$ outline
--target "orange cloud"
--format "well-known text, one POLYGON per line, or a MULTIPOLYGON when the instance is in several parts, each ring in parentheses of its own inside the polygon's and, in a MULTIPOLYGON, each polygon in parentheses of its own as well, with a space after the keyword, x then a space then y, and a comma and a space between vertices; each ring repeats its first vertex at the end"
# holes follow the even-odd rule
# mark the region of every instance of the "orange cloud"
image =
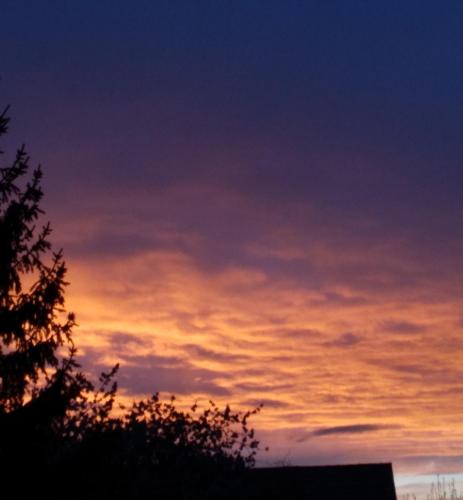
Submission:
POLYGON ((128 211, 112 218, 104 214, 75 222, 79 229, 70 233, 59 223, 58 236, 70 249, 69 308, 77 313, 80 326, 75 335, 86 367, 96 369, 121 361, 120 381, 124 395, 138 396, 153 391, 176 392, 187 402, 213 397, 215 401, 246 408, 263 401, 267 405, 254 423, 271 450, 262 460, 272 461, 288 456, 294 463, 393 460, 398 470, 457 468, 463 464, 459 453, 463 440, 459 398, 462 390, 462 300, 457 292, 459 275, 443 265, 442 272, 436 273, 433 259, 411 252, 412 241, 368 238, 335 226, 323 230, 310 220, 314 213, 312 207, 286 206, 290 223, 283 227, 281 207, 270 209, 242 196, 192 186, 160 193, 161 200, 140 199, 140 210, 154 210, 155 223, 128 211), (304 212, 308 215, 307 232, 300 231, 304 212), (221 227, 229 222, 230 234, 221 227))

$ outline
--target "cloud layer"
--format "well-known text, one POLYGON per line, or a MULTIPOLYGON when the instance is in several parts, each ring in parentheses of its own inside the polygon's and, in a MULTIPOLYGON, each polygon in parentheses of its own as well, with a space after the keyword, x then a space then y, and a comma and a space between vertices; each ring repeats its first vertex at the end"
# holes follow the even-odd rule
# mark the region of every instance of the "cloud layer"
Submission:
POLYGON ((139 195, 136 210, 153 213, 152 219, 142 217, 118 200, 118 216, 109 199, 94 199, 94 217, 56 220, 57 233, 69 256, 70 273, 69 306, 78 313, 80 327, 76 335, 85 366, 98 370, 120 360, 120 385, 125 396, 138 396, 157 391, 178 394, 185 403, 210 399, 244 408, 264 402, 264 410, 255 423, 272 451, 261 458, 268 463, 290 454, 295 463, 317 463, 341 461, 393 460, 400 471, 421 467, 438 470, 460 462, 454 451, 463 438, 458 401, 463 373, 458 353, 461 349, 461 281, 450 260, 436 270, 434 253, 421 253, 415 238, 370 238, 363 233, 347 232, 345 220, 320 229, 315 207, 283 204, 269 208, 243 195, 217 188, 184 185, 144 197, 139 195), (442 459, 424 458, 430 448, 442 459), (136 227, 144 239, 132 238, 136 227), (288 219, 283 227, 277 221, 288 219))

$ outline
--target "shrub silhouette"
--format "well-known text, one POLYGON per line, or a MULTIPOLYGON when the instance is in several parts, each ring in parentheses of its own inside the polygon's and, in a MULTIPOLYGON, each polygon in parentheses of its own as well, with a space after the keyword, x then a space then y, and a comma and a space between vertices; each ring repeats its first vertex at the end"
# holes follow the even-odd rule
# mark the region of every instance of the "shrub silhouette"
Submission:
MULTIPOLYGON (((29 158, 23 145, 17 152, 12 164, 0 169, 0 468, 4 477, 24 479, 13 483, 14 496, 19 498, 32 486, 34 496, 46 494, 48 498, 231 498, 241 471, 253 466, 259 444, 247 422, 260 408, 245 412, 232 412, 228 406, 221 410, 212 402, 200 412, 195 404, 188 412, 176 409, 174 397, 163 402, 157 393, 148 399, 135 402, 118 417, 113 412, 117 394, 117 365, 100 376, 100 386, 96 387, 79 369, 72 332, 75 322, 74 314, 65 312, 64 300, 66 268, 61 251, 53 252, 49 239, 51 229, 49 223, 38 230, 36 226, 42 213, 40 206, 42 195, 40 166, 30 172, 29 158)), ((6 109, 0 116, 0 138, 7 132, 9 120, 6 109)), ((6 491, 8 481, 1 487, 6 491)))

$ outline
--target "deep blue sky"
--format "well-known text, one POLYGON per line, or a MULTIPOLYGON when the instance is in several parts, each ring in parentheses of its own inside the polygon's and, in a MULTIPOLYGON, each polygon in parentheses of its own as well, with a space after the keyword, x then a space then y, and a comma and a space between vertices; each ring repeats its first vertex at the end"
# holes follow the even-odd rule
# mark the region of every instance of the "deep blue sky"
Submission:
MULTIPOLYGON (((409 198, 425 206, 431 200, 443 208, 458 202, 461 196, 460 160, 462 156, 463 66, 463 5, 459 2, 373 2, 357 1, 303 2, 299 1, 193 2, 35 2, 7 1, 2 3, 2 93, 13 106, 15 119, 21 124, 21 136, 31 144, 39 129, 60 129, 60 141, 76 146, 76 140, 98 141, 106 160, 91 168, 96 178, 107 177, 110 162, 113 181, 136 182, 139 175, 159 183, 202 177, 268 196, 315 196, 321 202, 352 206, 352 195, 363 196, 366 204, 406 203, 409 198), (136 172, 127 168, 130 161, 140 164, 136 172), (201 166, 191 166, 194 157, 201 166)), ((57 141, 55 134, 46 148, 57 141)))
POLYGON ((345 1, 145 2, 4 2, 2 6, 2 96, 11 104, 15 123, 12 140, 27 142, 35 156, 48 167, 58 192, 81 185, 84 190, 132 185, 145 187, 197 182, 217 184, 268 202, 310 201, 335 218, 341 215, 351 219, 366 211, 374 216, 381 231, 404 229, 427 233, 430 224, 442 232, 442 218, 451 223, 451 232, 461 233, 463 174, 461 170, 463 98, 463 6, 461 2, 394 1, 388 2, 345 1))

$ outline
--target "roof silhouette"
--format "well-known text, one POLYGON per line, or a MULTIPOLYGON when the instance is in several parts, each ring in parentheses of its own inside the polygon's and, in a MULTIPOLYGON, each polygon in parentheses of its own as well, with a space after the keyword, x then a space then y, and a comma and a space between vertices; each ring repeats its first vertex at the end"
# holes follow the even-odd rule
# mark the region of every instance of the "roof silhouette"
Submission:
POLYGON ((290 500, 396 500, 396 495, 392 467, 391 463, 380 463, 378 464, 367 464, 328 466, 258 468, 250 471, 248 476, 244 482, 245 493, 241 498, 251 499, 290 500))

